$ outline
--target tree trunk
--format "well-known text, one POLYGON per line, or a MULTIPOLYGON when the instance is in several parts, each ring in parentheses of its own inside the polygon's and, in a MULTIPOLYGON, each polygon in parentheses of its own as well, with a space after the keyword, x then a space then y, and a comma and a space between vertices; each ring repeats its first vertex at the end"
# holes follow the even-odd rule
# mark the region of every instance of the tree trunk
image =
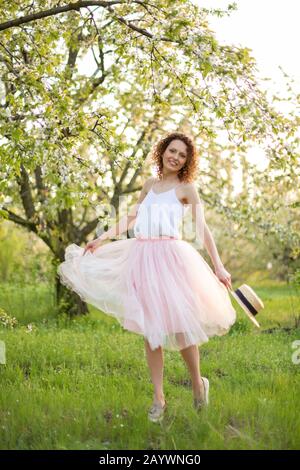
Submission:
POLYGON ((87 303, 83 301, 77 293, 69 289, 61 283, 59 276, 57 274, 56 279, 56 302, 58 309, 58 313, 66 313, 69 317, 73 317, 81 315, 85 315, 89 313, 88 307, 87 303))

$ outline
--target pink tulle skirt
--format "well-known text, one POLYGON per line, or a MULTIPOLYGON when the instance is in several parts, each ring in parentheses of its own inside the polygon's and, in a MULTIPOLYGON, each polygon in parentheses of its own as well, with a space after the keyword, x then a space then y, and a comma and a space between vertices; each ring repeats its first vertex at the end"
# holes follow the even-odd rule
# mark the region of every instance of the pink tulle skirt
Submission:
POLYGON ((214 335, 220 336, 227 333, 236 320, 236 312, 231 303, 228 291, 196 249, 189 243, 183 240, 174 238, 147 239, 141 238, 129 238, 110 242, 98 247, 92 254, 89 250, 83 257, 83 248, 75 244, 68 245, 65 252, 65 261, 59 265, 57 271, 63 284, 78 294, 83 300, 117 319, 124 329, 144 336, 148 341, 152 350, 160 346, 168 350, 179 350, 194 344, 199 345, 206 342, 214 335))

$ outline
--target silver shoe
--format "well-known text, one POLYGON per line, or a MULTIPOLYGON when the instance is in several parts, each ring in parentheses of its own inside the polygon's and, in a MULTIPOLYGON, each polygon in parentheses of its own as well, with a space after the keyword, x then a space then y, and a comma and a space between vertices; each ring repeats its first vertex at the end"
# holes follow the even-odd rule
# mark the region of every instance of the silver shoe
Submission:
POLYGON ((164 412, 165 412, 167 406, 167 402, 165 400, 165 403, 163 407, 160 403, 153 403, 148 413, 148 419, 152 422, 161 422, 164 416, 164 412))
POLYGON ((204 388, 204 401, 199 398, 194 398, 194 408, 198 411, 209 404, 209 381, 207 378, 203 377, 202 376, 202 380, 204 388))

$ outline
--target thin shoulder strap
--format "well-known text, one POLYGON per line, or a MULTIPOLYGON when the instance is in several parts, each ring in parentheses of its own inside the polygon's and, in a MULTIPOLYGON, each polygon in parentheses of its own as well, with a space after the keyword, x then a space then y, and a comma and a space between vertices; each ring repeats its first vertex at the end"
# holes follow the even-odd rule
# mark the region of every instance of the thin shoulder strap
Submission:
POLYGON ((150 190, 152 189, 154 185, 157 181, 155 177, 154 178, 152 182, 152 184, 150 190))

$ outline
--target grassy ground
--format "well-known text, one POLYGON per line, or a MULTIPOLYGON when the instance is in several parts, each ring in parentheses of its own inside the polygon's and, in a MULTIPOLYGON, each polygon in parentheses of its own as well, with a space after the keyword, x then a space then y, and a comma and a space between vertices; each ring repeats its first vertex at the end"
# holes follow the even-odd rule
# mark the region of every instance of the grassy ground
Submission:
POLYGON ((292 363, 293 341, 300 340, 300 329, 297 320, 300 313, 300 295, 288 286, 280 284, 264 286, 252 286, 265 302, 265 309, 258 314, 262 329, 256 329, 246 317, 236 302, 231 299, 238 313, 238 320, 227 336, 213 338, 200 348, 202 374, 210 379, 210 407, 199 415, 193 410, 191 385, 187 370, 180 353, 165 351, 165 394, 170 408, 162 425, 148 422, 147 411, 152 401, 152 387, 146 362, 142 337, 122 329, 115 319, 92 308, 89 316, 70 322, 63 318, 58 321, 53 314, 54 298, 46 287, 21 288, 1 286, 0 306, 20 321, 14 329, 0 328, 0 339, 6 343, 6 364, 0 364, 1 383, 0 402, 0 449, 300 449, 300 396, 299 391, 300 365, 292 363))

